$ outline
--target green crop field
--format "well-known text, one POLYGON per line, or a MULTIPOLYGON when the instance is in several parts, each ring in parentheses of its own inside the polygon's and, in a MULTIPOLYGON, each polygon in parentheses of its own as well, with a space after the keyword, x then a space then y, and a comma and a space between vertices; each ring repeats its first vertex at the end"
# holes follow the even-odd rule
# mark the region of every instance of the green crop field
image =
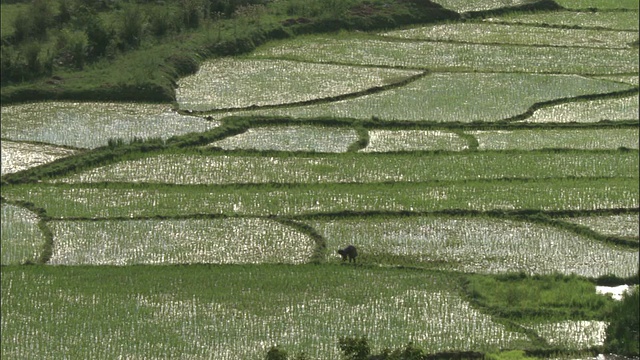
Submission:
POLYGON ((169 216, 180 216, 201 214, 262 216, 349 212, 443 211, 449 209, 488 211, 493 209, 512 210, 574 211, 638 207, 640 194, 638 178, 615 178, 604 181, 597 178, 588 178, 579 180, 565 179, 508 180, 497 183, 482 181, 408 183, 402 182, 361 185, 357 183, 339 184, 305 184, 285 186, 277 184, 242 186, 200 186, 158 185, 151 187, 132 184, 62 185, 41 184, 13 186, 3 190, 3 197, 8 200, 21 200, 33 203, 36 207, 46 209, 48 215, 55 218, 89 218, 169 216))
POLYGON ((355 143, 358 139, 358 135, 356 131, 352 129, 342 129, 325 127, 297 126, 291 126, 287 127, 280 127, 260 128, 250 129, 244 133, 210 143, 209 146, 228 150, 243 149, 260 150, 293 151, 336 152, 346 152, 351 144, 355 143))
POLYGON ((401 81, 408 77, 418 75, 420 71, 407 71, 403 70, 303 63, 291 61, 272 60, 234 59, 223 58, 203 64, 197 74, 183 78, 179 83, 177 99, 181 109, 204 110, 280 104, 298 102, 349 94, 401 81))
MULTIPOLYGON (((619 30, 636 31, 636 37, 638 36, 637 31, 639 30, 638 11, 626 11, 624 12, 551 12, 529 13, 514 13, 501 16, 496 16, 483 20, 489 22, 495 22, 515 24, 544 25, 593 28, 619 30)), ((608 2, 608 4, 619 4, 623 2, 608 2)))
POLYGON ((222 263, 303 263, 308 261, 312 254, 314 246, 313 240, 276 222, 259 219, 189 219, 185 220, 144 220, 96 222, 86 221, 64 221, 52 223, 52 230, 55 242, 50 263, 54 265, 123 265, 146 264, 222 263))
POLYGON ((165 104, 107 103, 84 102, 40 102, 6 106, 2 106, 2 125, 1 134, 3 139, 31 141, 81 148, 94 148, 107 145, 109 139, 134 139, 165 138, 192 132, 201 132, 216 127, 220 123, 208 121, 204 119, 181 115, 171 109, 171 105, 165 104))
POLYGON ((18 264, 26 260, 35 261, 38 257, 44 245, 45 240, 43 235, 37 225, 39 220, 37 214, 31 212, 21 207, 9 205, 3 203, 1 207, 1 264, 3 265, 18 264))
POLYGON ((546 148, 603 149, 614 149, 622 147, 634 149, 638 149, 639 135, 638 128, 633 129, 607 129, 585 130, 526 130, 506 131, 502 130, 490 131, 476 131, 471 134, 477 138, 481 150, 499 150, 521 149, 528 150, 546 148))
POLYGON ((621 0, 612 2, 607 0, 558 0, 557 3, 562 6, 569 9, 585 9, 592 8, 605 10, 612 9, 629 9, 636 10, 640 8, 639 3, 635 0, 621 0))
POLYGON ((394 31, 388 32, 382 35, 396 38, 422 40, 458 42, 468 42, 471 38, 474 43, 530 45, 549 46, 574 46, 616 48, 630 48, 632 42, 638 38, 637 32, 627 31, 603 31, 587 29, 563 29, 543 27, 478 23, 464 23, 460 24, 449 24, 437 26, 394 31))
POLYGON ((480 121, 493 122, 520 115, 537 103, 593 94, 603 94, 631 89, 630 85, 572 75, 559 75, 486 73, 437 73, 415 81, 403 87, 379 93, 329 103, 287 108, 258 110, 241 113, 245 115, 285 116, 299 118, 313 118, 333 116, 361 119, 369 119, 373 117, 385 120, 448 122, 467 122, 480 121))
MULTIPOLYGON (((527 359, 591 359, 607 351, 617 300, 596 292, 596 286, 638 285, 640 202, 638 1, 557 0, 564 9, 526 0, 434 1, 458 13, 445 20, 406 25, 407 13, 393 14, 399 4, 414 12, 437 12, 421 1, 369 1, 289 0, 248 3, 229 13, 207 1, 166 1, 166 5, 136 1, 98 14, 107 27, 114 26, 121 42, 111 44, 118 55, 26 84, 3 82, 3 94, 16 90, 12 103, 1 105, 2 173, 1 199, 1 359, 160 359, 273 360, 274 346, 297 360, 345 360, 338 343, 346 338, 366 339, 373 355, 412 345, 435 359, 492 357, 495 353, 527 351, 527 359), (74 100, 62 83, 88 82, 111 62, 124 65, 84 101, 74 100), (134 51, 119 27, 138 11, 144 41, 134 51), (164 103, 144 103, 146 90, 164 82, 173 84, 164 103), (123 82, 124 95, 137 95, 129 101, 105 102, 100 94, 123 82), (196 52, 162 57, 161 47, 189 47, 191 42, 208 44, 196 52), (218 18, 177 28, 192 15, 215 13, 218 18), (350 244, 358 247, 355 263, 336 252, 350 244), (41 92, 56 101, 15 101, 41 92), (172 40, 157 34, 166 25, 172 40), (335 25, 350 29, 332 32, 335 25)), ((12 32, 4 23, 20 5, 3 4, 3 72, 24 48, 11 47, 12 32)), ((47 32, 47 46, 63 46, 58 33, 69 31, 65 26, 47 32)))
POLYGON ((446 71, 519 72, 535 73, 598 74, 632 73, 638 70, 637 50, 583 47, 535 47, 523 45, 508 45, 419 41, 400 41, 379 36, 342 36, 314 35, 265 45, 254 52, 254 58, 276 58, 311 62, 334 63, 373 66, 388 66, 446 71))
POLYGON ((633 178, 640 171, 637 153, 618 154, 614 151, 590 152, 559 152, 541 153, 519 152, 486 152, 470 153, 441 153, 428 156, 419 156, 413 153, 369 154, 307 154, 303 156, 274 155, 162 154, 147 156, 133 160, 128 160, 64 177, 49 180, 56 183, 78 183, 129 182, 191 185, 202 184, 214 185, 218 184, 299 183, 320 183, 324 184, 347 183, 364 183, 446 181, 486 179, 533 179, 575 177, 620 177, 633 178))
POLYGON ((355 220, 336 220, 311 224, 327 239, 329 248, 339 247, 343 239, 347 238, 365 253, 360 261, 388 264, 402 263, 460 271, 482 273, 524 272, 533 274, 576 273, 582 276, 596 277, 608 274, 616 274, 623 277, 633 275, 637 270, 638 254, 636 250, 615 249, 569 232, 527 223, 479 218, 447 218, 416 217, 412 218, 373 219, 369 221, 355 220), (595 259, 601 266, 596 269, 589 264, 595 259))
POLYGON ((471 2, 463 0, 441 0, 436 2, 446 8, 454 10, 458 12, 475 11, 495 9, 503 8, 504 7, 521 5, 528 2, 525 0, 493 0, 477 1, 471 2))
POLYGON ((5 140, 1 142, 2 165, 2 175, 23 170, 70 156, 78 152, 77 150, 55 146, 42 144, 35 144, 5 140))
POLYGON ((639 97, 637 95, 629 97, 575 102, 562 104, 536 110, 533 115, 526 119, 527 122, 554 122, 558 123, 575 122, 596 122, 604 120, 612 121, 636 119, 638 117, 635 109, 640 108, 639 97))

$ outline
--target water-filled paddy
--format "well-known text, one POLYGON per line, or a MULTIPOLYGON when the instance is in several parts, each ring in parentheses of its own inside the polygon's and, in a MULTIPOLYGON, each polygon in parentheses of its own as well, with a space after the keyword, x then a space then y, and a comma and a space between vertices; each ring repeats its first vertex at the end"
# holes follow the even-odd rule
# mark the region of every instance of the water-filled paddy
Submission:
POLYGON ((130 183, 158 183, 192 185, 198 184, 321 183, 357 183, 447 181, 484 179, 527 178, 532 179, 574 177, 632 177, 639 171, 637 154, 629 153, 622 155, 612 152, 587 153, 583 152, 545 153, 484 152, 468 154, 391 154, 367 153, 331 155, 323 154, 300 156, 247 155, 195 154, 155 154, 132 160, 128 160, 63 177, 50 182, 81 183, 115 182, 130 183))
POLYGON ((555 346, 570 350, 584 349, 603 345, 605 338, 605 333, 608 323, 601 321, 573 321, 569 320, 560 322, 535 324, 526 326, 533 330, 541 337, 547 341, 551 346, 555 346))
POLYGON ((436 274, 388 269, 356 269, 352 267, 284 266, 244 266, 138 267, 71 267, 61 266, 28 270, 15 268, 3 269, 2 284, 3 297, 2 326, 3 355, 14 358, 58 359, 72 353, 82 358, 141 357, 235 360, 239 358, 254 360, 263 359, 268 349, 277 344, 294 354, 304 351, 315 359, 336 360, 341 359, 337 344, 338 337, 366 334, 376 351, 410 341, 429 352, 457 350, 481 351, 532 345, 526 335, 507 329, 460 298, 455 289, 457 279, 436 274))
POLYGON ((607 48, 631 48, 631 43, 638 38, 638 32, 622 31, 606 31, 587 29, 571 29, 484 23, 453 23, 386 32, 381 35, 405 39, 440 41, 468 42, 494 44, 498 43, 503 44, 550 46, 598 47, 607 48))
POLYGON ((587 9, 594 8, 603 10, 612 9, 628 9, 635 10, 639 9, 639 5, 638 1, 634 0, 619 0, 615 1, 603 0, 556 0, 557 3, 563 7, 570 9, 587 9))
POLYGON ((217 127, 219 123, 197 117, 181 115, 171 109, 170 105, 163 104, 74 102, 40 102, 6 106, 1 107, 2 117, 1 137, 13 140, 36 141, 50 144, 90 149, 107 145, 110 139, 123 139, 128 142, 136 138, 140 139, 159 138, 166 139, 176 135, 204 131, 217 127))
POLYGON ((636 86, 639 85, 640 79, 639 75, 611 75, 607 76, 598 76, 595 78, 605 79, 613 81, 616 81, 636 86))
POLYGON ((421 130, 398 130, 394 131, 386 130, 369 130, 369 143, 361 152, 379 152, 402 151, 449 150, 450 151, 460 151, 468 149, 469 145, 467 140, 452 132, 436 130, 435 131, 421 130))
POLYGON ((150 220, 100 221, 55 221, 50 223, 54 238, 53 254, 49 263, 53 265, 103 265, 170 264, 206 263, 214 264, 271 263, 283 263, 298 264, 308 261, 316 244, 309 237, 274 221, 259 219, 231 219, 150 220))
POLYGON ((34 262, 39 256, 44 244, 44 237, 42 231, 37 227, 39 219, 37 215, 32 212, 17 206, 2 203, 1 208, 1 238, 0 242, 1 246, 1 265, 19 264, 28 261, 34 262))
POLYGON ((555 123, 578 122, 596 122, 604 120, 614 121, 621 120, 636 120, 639 118, 638 109, 640 106, 638 94, 630 97, 618 98, 614 98, 566 103, 543 108, 536 110, 533 115, 525 119, 526 122, 539 123, 555 123))
POLYGON ((563 218, 563 220, 588 227, 594 231, 605 235, 616 236, 633 237, 638 238, 640 235, 640 215, 636 213, 634 214, 608 215, 575 217, 571 218, 563 218))
POLYGON ((582 130, 578 129, 566 130, 521 130, 507 131, 503 130, 475 131, 469 133, 477 138, 480 150, 496 150, 517 149, 530 150, 548 148, 586 149, 590 150, 603 149, 614 149, 621 148, 638 149, 639 139, 639 132, 637 128, 628 129, 604 129, 582 130))
POLYGON ((78 150, 48 145, 17 142, 6 140, 2 140, 1 145, 1 169, 2 175, 13 173, 51 162, 56 160, 76 154, 78 150))
POLYGON ((323 104, 277 109, 267 109, 241 113, 247 115, 288 116, 298 118, 339 117, 362 119, 398 120, 422 122, 428 121, 437 122, 493 122, 525 113, 535 103, 589 94, 605 93, 629 89, 631 85, 571 75, 513 74, 489 73, 436 73, 413 82, 403 87, 365 96, 323 104))
MULTIPOLYGON (((638 11, 613 12, 599 11, 601 12, 583 11, 562 11, 560 12, 518 13, 484 19, 482 20, 486 22, 494 22, 535 25, 543 25, 576 27, 597 28, 619 30, 639 30, 638 11)), ((615 4, 620 2, 607 2, 610 4, 615 4)))
POLYGON ((257 58, 274 58, 312 62, 378 66, 387 66, 444 71, 513 72, 537 73, 592 74, 605 74, 636 73, 638 66, 638 53, 636 49, 619 49, 572 47, 535 47, 524 45, 478 44, 419 41, 400 41, 370 36, 333 37, 325 35, 299 37, 286 41, 272 42, 257 49, 250 56, 257 58))
POLYGON ((359 67, 339 65, 304 63, 292 61, 222 58, 204 62, 197 73, 181 79, 177 91, 177 100, 181 109, 204 110, 283 104, 337 96, 352 93, 401 81, 420 72, 407 70, 359 67))
POLYGON ((351 144, 358 140, 358 135, 356 131, 352 129, 329 128, 306 126, 288 126, 286 127, 265 127, 249 129, 244 133, 210 143, 208 146, 220 148, 227 150, 243 149, 262 150, 330 152, 330 153, 341 152, 346 152, 351 144))
POLYGON ((472 2, 464 0, 435 0, 436 3, 441 5, 446 8, 459 12, 478 11, 487 10, 520 5, 525 4, 529 1, 523 0, 490 0, 476 1, 472 2))
MULTIPOLYGON (((490 273, 523 272, 531 274, 549 274, 558 273, 594 277, 611 274, 624 277, 634 275, 638 270, 638 251, 631 249, 615 248, 567 231, 540 224, 497 219, 477 218, 418 217, 396 218, 385 218, 318 221, 308 223, 327 239, 328 249, 338 248, 347 238, 363 253, 359 260, 364 263, 397 264, 408 264, 434 268, 480 273, 490 273)), ((336 254, 330 254, 330 258, 336 258, 336 254)))

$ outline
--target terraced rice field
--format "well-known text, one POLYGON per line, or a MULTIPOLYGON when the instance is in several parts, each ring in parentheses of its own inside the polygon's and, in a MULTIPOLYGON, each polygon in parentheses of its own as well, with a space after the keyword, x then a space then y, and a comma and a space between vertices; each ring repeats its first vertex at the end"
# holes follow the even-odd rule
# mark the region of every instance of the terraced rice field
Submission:
POLYGON ((558 123, 581 122, 597 122, 605 120, 614 121, 635 119, 637 115, 634 111, 640 106, 638 96, 630 96, 632 97, 617 98, 567 103, 544 108, 535 111, 532 116, 523 121, 535 123, 545 123, 554 122, 558 123))
POLYGON ((378 36, 331 37, 324 35, 315 35, 267 45, 256 50, 251 57, 326 63, 331 63, 425 69, 437 71, 519 72, 528 73, 601 74, 634 73, 638 66, 637 49, 544 46, 535 49, 526 45, 434 42, 430 41, 399 41, 378 36))
POLYGON ((566 148, 595 150, 600 149, 614 149, 623 147, 633 149, 638 149, 639 135, 638 129, 594 129, 592 130, 540 130, 536 131, 526 130, 506 131, 502 130, 478 131, 472 133, 478 140, 480 150, 505 150, 512 149, 531 150, 545 148, 566 148))
POLYGON ((6 339, 3 346, 5 356, 24 358, 42 354, 44 359, 53 359, 72 353, 84 358, 106 358, 116 352, 124 356, 205 358, 207 357, 261 359, 275 340, 295 353, 304 351, 317 358, 339 359, 339 352, 335 344, 335 337, 366 330, 378 350, 409 339, 431 351, 523 346, 530 343, 526 336, 509 330, 472 307, 455 293, 446 277, 436 274, 374 268, 357 271, 347 267, 287 266, 190 267, 188 272, 182 267, 108 267, 101 271, 99 267, 53 267, 48 271, 35 268, 22 273, 13 269, 3 272, 2 287, 15 296, 3 301, 3 310, 10 305, 13 316, 3 313, 2 322, 6 339), (24 338, 17 320, 32 327, 38 327, 40 336, 24 338), (86 322, 87 317, 98 318, 99 322, 86 322), (26 282, 31 285, 29 291, 19 284, 26 282), (29 293, 24 302, 15 301, 29 293), (93 283, 92 287, 76 286, 93 283), (398 331, 386 331, 391 326, 398 331), (122 322, 123 316, 132 321, 122 322))
POLYGON ((469 42, 471 38, 474 43, 554 46, 567 47, 565 46, 605 48, 631 48, 633 41, 638 38, 637 32, 629 31, 604 31, 592 29, 574 29, 539 27, 526 27, 518 25, 477 23, 463 23, 461 24, 448 24, 436 26, 393 31, 385 33, 383 35, 396 38, 407 39, 455 42, 469 42))
MULTIPOLYGON (((614 12, 594 12, 590 11, 562 12, 519 13, 510 14, 503 16, 484 19, 485 22, 512 24, 541 25, 564 27, 594 28, 612 30, 639 31, 638 13, 636 8, 636 11, 614 12)), ((615 2, 606 2, 607 5, 623 4, 622 0, 615 2)))
POLYGON ((79 150, 44 144, 37 144, 4 140, 1 144, 2 167, 1 169, 2 175, 16 172, 27 169, 73 155, 79 150))
POLYGON ((299 107, 254 110, 238 113, 242 115, 254 115, 281 116, 312 119, 333 116, 366 120, 374 117, 384 121, 397 120, 415 122, 493 122, 513 118, 524 113, 537 103, 569 99, 591 94, 602 94, 631 89, 631 85, 573 75, 546 75, 536 74, 474 73, 446 72, 428 75, 405 86, 387 91, 328 103, 315 104, 299 107))
POLYGON ((534 330, 541 336, 547 338, 552 345, 560 347, 577 349, 595 346, 604 341, 607 323, 600 321, 564 321, 562 322, 538 324, 530 327, 534 330))
POLYGON ((3 203, 1 207, 1 265, 18 264, 27 261, 35 261, 39 256, 44 245, 45 240, 43 235, 37 225, 39 220, 38 215, 21 207, 5 204, 3 203))
POLYGON ((613 10, 638 10, 640 6, 635 0, 623 0, 612 2, 605 0, 559 0, 557 3, 561 6, 570 9, 590 9, 613 10))
POLYGON ((421 73, 417 70, 408 70, 377 68, 369 68, 339 65, 313 64, 290 61, 223 58, 206 62, 200 69, 197 74, 183 78, 179 84, 177 98, 181 108, 196 110, 206 110, 214 108, 237 108, 299 102, 342 95, 362 91, 372 87, 387 85, 421 73))
MULTIPOLYGON (((566 10, 504 14, 381 32, 309 35, 271 42, 244 56, 207 60, 198 73, 181 80, 176 105, 57 102, 2 106, 2 358, 102 358, 263 359, 270 347, 280 345, 291 354, 305 353, 314 359, 339 360, 338 337, 366 335, 377 352, 411 343, 429 352, 557 348, 573 356, 602 346, 607 322, 589 315, 556 314, 547 318, 505 317, 475 302, 464 286, 470 277, 533 276, 588 280, 606 277, 624 281, 638 273, 639 180, 637 1, 560 0, 566 10), (343 264, 336 250, 352 243, 359 249, 356 265, 343 264), (153 140, 154 147, 144 148, 145 140, 153 140)), ((528 1, 441 1, 444 7, 465 13, 522 5, 528 1)))
POLYGON ((621 236, 638 239, 640 232, 640 216, 630 214, 628 215, 589 216, 585 216, 565 219, 567 221, 587 227, 599 233, 612 236, 621 236))
POLYGON ((415 265, 443 267, 458 271, 480 273, 524 272, 534 274, 573 273, 588 277, 596 277, 608 274, 616 274, 623 277, 630 276, 637 271, 638 252, 634 250, 618 250, 566 231, 529 223, 484 218, 434 217, 374 219, 370 221, 354 220, 333 220, 310 224, 325 237, 330 248, 339 247, 344 238, 348 238, 364 253, 361 262, 371 261, 392 264, 402 263, 415 265), (593 262, 600 264, 597 268, 592 267, 593 262))
POLYGON ((2 123, 1 135, 3 139, 33 141, 62 146, 91 149, 107 145, 110 139, 122 139, 128 142, 134 139, 167 138, 192 132, 201 132, 217 127, 219 123, 195 117, 181 115, 171 109, 171 105, 161 104, 112 103, 78 102, 40 102, 6 106, 1 107, 2 123))
POLYGON ((288 127, 278 127, 249 129, 247 132, 210 143, 208 146, 229 150, 242 149, 263 150, 286 151, 340 152, 346 152, 351 144, 358 140, 358 133, 353 129, 346 129, 328 128, 305 126, 290 126, 288 127))
POLYGON ((551 153, 509 152, 487 152, 472 153, 443 153, 417 158, 415 154, 405 153, 378 154, 374 157, 367 154, 307 154, 303 156, 243 154, 157 154, 120 162, 52 180, 52 183, 153 183, 185 185, 260 184, 276 183, 285 184, 310 184, 363 183, 449 181, 460 181, 482 179, 541 179, 553 177, 632 177, 640 170, 638 158, 632 153, 622 155, 612 151, 593 152, 587 153, 576 151, 551 153))
POLYGON ((155 220, 109 221, 98 222, 78 221, 59 221, 51 224, 55 242, 50 264, 55 265, 123 265, 146 264, 223 263, 303 263, 308 261, 316 244, 309 237, 276 222, 257 218, 251 219, 231 219, 192 219, 159 221, 155 220))

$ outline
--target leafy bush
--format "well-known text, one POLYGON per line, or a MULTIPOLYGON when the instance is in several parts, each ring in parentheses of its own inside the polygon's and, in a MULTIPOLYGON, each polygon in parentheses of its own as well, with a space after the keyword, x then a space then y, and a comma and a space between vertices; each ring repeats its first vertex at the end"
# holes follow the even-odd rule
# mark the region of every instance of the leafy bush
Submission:
POLYGON ((204 3, 200 0, 181 0, 181 4, 182 22, 186 28, 195 29, 199 27, 204 17, 205 9, 204 3))
POLYGON ((14 35, 14 39, 18 42, 35 39, 42 39, 46 37, 48 29, 53 26, 55 17, 50 2, 46 0, 35 0, 30 4, 29 8, 19 14, 15 19, 13 24, 15 29, 14 35))
POLYGON ((149 25, 149 30, 151 34, 157 37, 161 37, 171 33, 173 31, 179 30, 180 27, 175 15, 167 8, 154 8, 148 11, 149 25))
POLYGON ((94 60, 107 55, 108 49, 115 39, 115 31, 107 26, 99 17, 95 16, 89 18, 86 24, 86 31, 88 42, 88 57, 94 60))
POLYGON ((31 36, 32 29, 32 25, 30 17, 28 16, 26 12, 20 12, 16 17, 13 24, 14 28, 13 38, 17 42, 23 41, 31 36))
POLYGON ((34 0, 31 5, 31 10, 30 8, 29 15, 33 21, 32 25, 33 25, 32 31, 35 36, 40 38, 45 37, 48 29, 54 25, 54 11, 51 2, 47 0, 34 0))
POLYGON ((403 349, 397 349, 392 352, 388 350, 383 351, 383 353, 376 358, 382 360, 421 360, 426 358, 426 356, 421 349, 414 347, 412 343, 408 343, 403 349))
POLYGON ((612 353, 628 356, 636 356, 640 355, 640 292, 636 286, 626 294, 620 303, 612 310, 610 323, 606 330, 605 351, 612 353))
POLYGON ((288 355, 287 351, 276 346, 274 346, 270 348, 270 349, 267 353, 265 360, 286 360, 288 359, 288 355))
POLYGON ((79 31, 71 31, 65 28, 58 37, 56 46, 58 50, 58 54, 57 59, 60 64, 70 65, 78 69, 82 69, 87 58, 88 46, 88 39, 86 33, 79 31))
POLYGON ((53 68, 53 56, 48 52, 43 52, 42 46, 37 42, 30 42, 17 47, 5 46, 1 48, 2 54, 0 63, 2 76, 0 78, 3 84, 14 82, 27 81, 45 75, 50 75, 53 68))
POLYGON ((531 357, 527 357, 523 351, 519 350, 514 350, 512 351, 507 351, 499 353, 494 353, 486 354, 485 359, 490 360, 535 360, 536 358, 531 357))
POLYGON ((364 337, 343 337, 339 339, 338 346, 343 354, 343 360, 366 360, 370 353, 370 349, 367 338, 363 336, 364 337))
POLYGON ((136 48, 141 44, 145 28, 146 19, 145 15, 138 6, 131 6, 124 10, 122 14, 122 23, 120 33, 120 38, 122 42, 122 46, 125 48, 136 48))
POLYGON ((71 1, 69 0, 59 0, 58 3, 58 13, 56 16, 56 22, 61 23, 65 23, 71 20, 73 15, 72 16, 73 11, 71 1))

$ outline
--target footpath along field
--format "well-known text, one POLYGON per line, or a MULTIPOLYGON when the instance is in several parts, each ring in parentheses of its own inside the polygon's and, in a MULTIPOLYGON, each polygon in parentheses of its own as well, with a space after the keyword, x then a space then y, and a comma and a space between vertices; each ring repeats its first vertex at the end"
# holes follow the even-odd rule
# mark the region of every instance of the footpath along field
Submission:
POLYGON ((270 42, 246 55, 206 60, 196 74, 180 79, 175 104, 42 102, 2 106, 1 333, 3 359, 105 358, 259 360, 274 346, 307 359, 339 360, 338 338, 366 336, 375 353, 411 343, 427 353, 464 352, 489 353, 521 349, 541 358, 590 358, 602 350, 612 298, 596 294, 596 285, 638 284, 640 208, 638 1, 556 1, 564 10, 504 13, 503 6, 523 5, 524 1, 441 1, 442 6, 464 14, 462 20, 384 31, 313 34, 270 42), (352 243, 358 248, 357 264, 342 264, 336 250, 352 243))

